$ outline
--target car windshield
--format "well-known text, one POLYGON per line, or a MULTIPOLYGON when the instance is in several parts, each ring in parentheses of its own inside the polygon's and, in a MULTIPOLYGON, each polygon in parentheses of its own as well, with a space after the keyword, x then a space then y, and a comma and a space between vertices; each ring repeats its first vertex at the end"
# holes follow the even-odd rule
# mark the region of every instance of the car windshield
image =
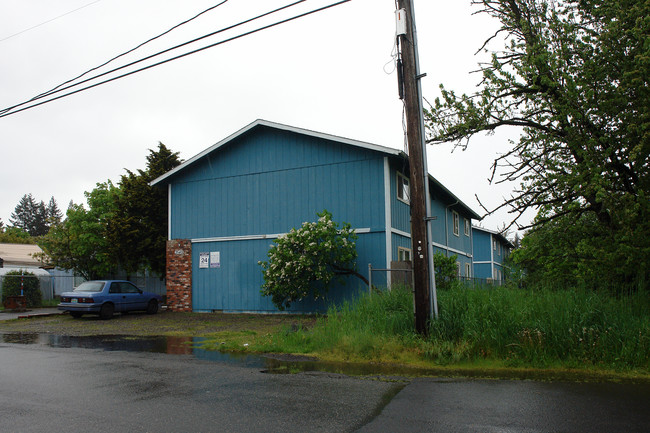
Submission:
POLYGON ((85 282, 81 284, 76 288, 75 287, 74 292, 100 292, 103 288, 105 284, 104 282, 98 281, 93 281, 91 282, 85 282))

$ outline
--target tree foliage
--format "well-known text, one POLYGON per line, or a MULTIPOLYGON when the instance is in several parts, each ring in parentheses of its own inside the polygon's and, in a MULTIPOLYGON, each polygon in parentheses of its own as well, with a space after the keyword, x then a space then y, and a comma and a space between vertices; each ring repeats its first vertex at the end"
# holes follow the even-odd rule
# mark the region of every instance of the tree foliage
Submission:
POLYGON ((340 229, 332 219, 332 214, 325 210, 318 214, 318 222, 304 222, 299 229, 292 228, 290 232, 276 239, 268 252, 268 261, 260 261, 265 281, 260 292, 266 296, 271 296, 274 304, 282 311, 293 303, 311 296, 315 299, 325 298, 332 282, 344 283, 343 276, 354 275, 368 284, 367 280, 355 270, 355 260, 357 255, 355 242, 357 238, 349 223, 343 223, 340 229))
POLYGON ((2 299, 3 303, 9 296, 20 296, 22 291, 22 295, 25 296, 27 307, 37 307, 41 306, 42 300, 42 294, 40 290, 40 281, 33 273, 28 271, 15 270, 7 272, 3 278, 2 289, 2 299))
POLYGON ((623 0, 615 2, 604 0, 473 0, 483 12, 499 20, 501 24, 499 32, 486 41, 485 48, 495 43, 498 36, 505 36, 506 45, 492 55, 490 62, 481 65, 482 79, 477 94, 460 96, 442 87, 442 99, 438 99, 427 114, 431 142, 454 142, 462 146, 475 134, 507 126, 519 127, 522 135, 509 151, 494 162, 492 181, 517 181, 521 185, 502 206, 509 207, 516 218, 529 208, 539 210, 534 225, 541 226, 557 219, 562 226, 581 224, 588 220, 591 230, 585 231, 598 239, 585 244, 602 247, 589 252, 589 256, 606 255, 610 260, 606 268, 624 265, 623 275, 636 274, 636 279, 647 280, 647 268, 640 273, 628 259, 635 257, 637 261, 649 263, 650 227, 650 42, 650 1, 623 0))
POLYGON ((93 191, 86 193, 87 207, 71 203, 63 222, 54 226, 39 243, 50 263, 60 268, 73 270, 88 279, 97 279, 121 270, 129 274, 146 269, 152 270, 160 275, 164 275, 165 263, 165 242, 167 234, 167 191, 150 187, 149 182, 181 163, 177 153, 173 153, 160 142, 158 149, 149 151, 146 170, 139 170, 135 173, 128 170, 116 187, 111 181, 99 183, 93 191))
POLYGON ((127 170, 127 174, 122 176, 119 185, 119 190, 115 197, 115 211, 107 226, 107 237, 121 268, 130 274, 143 269, 149 269, 160 275, 165 275, 165 248, 168 231, 167 204, 167 190, 149 185, 151 181, 177 166, 181 163, 177 153, 173 153, 163 144, 159 142, 158 149, 149 151, 146 170, 138 170, 137 173, 127 170))
POLYGON ((458 280, 458 268, 456 263, 458 259, 457 255, 453 255, 448 257, 439 251, 434 254, 434 264, 435 274, 436 288, 441 289, 448 289, 452 287, 454 282, 458 280))
POLYGON ((117 269, 114 249, 109 246, 106 229, 108 222, 113 217, 115 210, 115 203, 114 198, 117 193, 117 188, 109 181, 104 183, 98 183, 95 189, 85 193, 88 209, 79 204, 71 204, 66 213, 66 218, 63 222, 52 227, 47 236, 42 237, 38 243, 51 264, 62 269, 72 270, 89 280, 102 278, 117 269))
POLYGON ((47 205, 43 201, 37 202, 34 198, 31 193, 23 195, 10 218, 10 222, 13 227, 19 228, 29 233, 29 235, 35 237, 47 234, 51 226, 60 222, 62 215, 57 205, 56 201, 53 196, 47 205))
POLYGON ((20 228, 14 227, 7 227, 5 228, 0 228, 0 243, 25 244, 31 244, 35 243, 35 239, 30 236, 28 232, 20 228))

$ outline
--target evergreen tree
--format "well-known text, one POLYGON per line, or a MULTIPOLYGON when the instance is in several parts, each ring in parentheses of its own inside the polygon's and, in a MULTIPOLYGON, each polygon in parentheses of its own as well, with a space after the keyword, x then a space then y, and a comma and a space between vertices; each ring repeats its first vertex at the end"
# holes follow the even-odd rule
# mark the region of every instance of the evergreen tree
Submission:
POLYGON ((149 185, 151 181, 177 166, 181 163, 177 153, 171 152, 163 143, 159 143, 157 150, 149 150, 146 170, 139 170, 135 173, 128 170, 121 178, 117 196, 115 213, 108 224, 107 231, 108 238, 121 267, 130 274, 146 268, 162 276, 165 272, 166 261, 165 257, 167 234, 167 190, 153 187, 149 185))
POLYGON ((56 200, 52 196, 46 208, 46 212, 48 224, 50 226, 57 224, 61 221, 63 215, 61 211, 58 207, 56 200))
POLYGON ((11 216, 10 222, 14 227, 22 229, 34 237, 46 235, 52 225, 60 222, 62 215, 56 203, 56 200, 52 196, 47 206, 43 201, 37 202, 31 193, 23 196, 11 216))

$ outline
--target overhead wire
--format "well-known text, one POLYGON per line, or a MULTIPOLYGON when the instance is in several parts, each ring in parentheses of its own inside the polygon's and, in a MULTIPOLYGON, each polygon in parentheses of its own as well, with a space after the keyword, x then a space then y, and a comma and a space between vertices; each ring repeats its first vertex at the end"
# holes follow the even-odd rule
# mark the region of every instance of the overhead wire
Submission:
MULTIPOLYGON (((35 103, 19 109, 14 109, 34 101, 27 101, 5 109, 0 111, 0 118, 4 117, 36 107, 111 82, 188 56, 232 41, 306 16, 323 11, 342 4, 350 2, 352 0, 343 0, 281 20, 276 22, 223 40, 153 64, 129 72, 70 92, 35 103)), ((46 97, 90 81, 160 55, 206 38, 279 11, 307 0, 300 0, 293 3, 227 27, 187 42, 146 57, 123 66, 57 90, 45 96, 46 97)))
POLYGON ((66 81, 45 92, 42 93, 31 99, 29 102, 48 95, 64 85, 71 83, 96 70, 101 68, 118 59, 135 51, 145 45, 157 39, 158 39, 174 30, 194 20, 202 15, 219 7, 227 2, 229 0, 223 0, 223 1, 204 10, 190 18, 153 37, 139 44, 133 48, 118 55, 101 64, 86 71, 76 77, 66 81))
POLYGON ((23 30, 0 39, 0 42, 2 42, 9 39, 29 31, 49 23, 63 17, 78 11, 92 5, 101 1, 102 0, 96 0, 94 1, 60 15, 23 30))
MULTIPOLYGON (((143 61, 155 56, 147 57, 136 62, 133 62, 116 69, 111 70, 74 84, 64 87, 62 87, 73 82, 93 71, 99 69, 115 60, 128 54, 140 48, 148 43, 157 39, 169 33, 175 29, 222 5, 229 0, 225 0, 217 4, 176 25, 162 33, 153 37, 131 49, 114 57, 100 65, 92 68, 86 71, 74 78, 66 81, 45 92, 42 93, 26 101, 0 110, 1 115, 16 108, 27 104, 34 101, 79 85, 97 78, 114 72, 121 69, 131 66, 136 63, 143 61)), ((162 52, 155 55, 159 55, 165 52, 162 52)))

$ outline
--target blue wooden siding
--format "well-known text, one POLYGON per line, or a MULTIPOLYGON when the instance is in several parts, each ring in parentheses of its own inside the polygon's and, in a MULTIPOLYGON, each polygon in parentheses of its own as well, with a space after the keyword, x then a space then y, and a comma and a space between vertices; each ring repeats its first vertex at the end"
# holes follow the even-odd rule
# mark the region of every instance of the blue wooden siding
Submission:
POLYGON ((336 222, 348 222, 355 228, 383 229, 385 225, 383 207, 383 157, 380 153, 282 131, 264 129, 267 134, 253 133, 239 138, 240 143, 229 145, 219 150, 217 156, 207 156, 176 176, 173 181, 171 196, 172 215, 171 238, 202 238, 284 233, 293 227, 298 227, 305 221, 315 220, 316 212, 328 209, 336 222))
POLYGON ((405 248, 411 250, 412 248, 411 238, 407 237, 398 234, 392 233, 392 259, 397 261, 398 257, 398 253, 399 247, 405 248))
POLYGON ((490 263, 474 263, 474 278, 480 279, 484 279, 493 278, 492 271, 492 267, 490 263))
POLYGON ((473 249, 474 253, 474 261, 490 261, 492 256, 491 255, 492 245, 491 238, 490 234, 480 230, 473 229, 474 243, 473 249))
MULTIPOLYGON (((257 261, 267 260, 267 253, 273 241, 266 239, 262 240, 246 240, 215 242, 202 242, 193 244, 193 263, 199 263, 199 253, 220 252, 220 268, 199 269, 198 265, 193 268, 193 310, 201 312, 221 311, 232 312, 278 312, 270 298, 263 296, 260 292, 263 281, 262 270, 257 261)), ((367 288, 360 279, 351 276, 345 278, 345 284, 337 284, 330 289, 326 300, 306 300, 292 304, 288 312, 325 312, 330 304, 340 304, 344 301, 352 299, 367 288)), ((359 235, 357 242, 358 259, 357 266, 358 271, 367 278, 367 261, 381 261, 384 255, 382 248, 384 243, 383 233, 368 233, 359 235)))
MULTIPOLYGON (((281 234, 300 227, 303 222, 317 220, 316 213, 328 209, 336 222, 347 222, 357 229, 370 229, 370 233, 359 233, 357 268, 367 278, 369 262, 384 267, 386 262, 386 246, 384 200, 384 153, 324 139, 266 127, 258 127, 224 145, 171 177, 171 239, 193 239, 193 310, 198 311, 244 311, 277 312, 271 300, 260 294, 263 277, 258 261, 265 260, 272 238, 237 240, 231 238, 281 234), (221 268, 199 268, 199 257, 202 252, 220 252, 221 268)), ((356 277, 347 277, 348 284, 332 288, 327 301, 306 301, 294 304, 289 311, 298 312, 325 311, 329 303, 338 303, 357 295, 359 289, 367 290, 356 277)))
MULTIPOLYGON (((393 159, 390 164, 390 187, 391 209, 391 218, 392 228, 402 231, 409 234, 411 230, 410 213, 410 205, 402 201, 397 198, 397 173, 399 172, 407 178, 409 178, 409 170, 408 165, 401 164, 399 159, 393 159)), ((394 255, 395 259, 398 256, 394 255)))
POLYGON ((475 227, 472 229, 474 238, 474 270, 476 278, 491 278, 497 280, 505 280, 505 263, 509 250, 510 246, 504 238, 497 234, 481 228, 475 227))

